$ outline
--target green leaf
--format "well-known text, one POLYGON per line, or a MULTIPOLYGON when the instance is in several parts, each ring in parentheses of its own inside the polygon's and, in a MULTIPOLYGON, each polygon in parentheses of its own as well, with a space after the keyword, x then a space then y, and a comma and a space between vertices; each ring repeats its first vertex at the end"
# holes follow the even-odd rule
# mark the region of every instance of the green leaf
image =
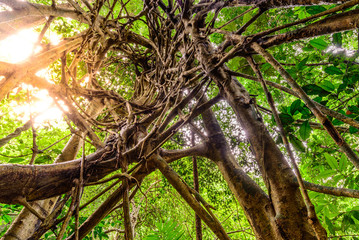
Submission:
POLYGON ((313 84, 309 84, 302 87, 302 89, 309 95, 316 95, 325 96, 331 93, 325 90, 321 87, 317 85, 313 84))
POLYGON ((337 119, 335 119, 331 122, 334 123, 332 124, 336 126, 344 124, 345 123, 337 119))
POLYGON ((317 175, 315 176, 317 180, 318 179, 326 179, 333 176, 335 173, 336 175, 336 171, 332 170, 324 170, 326 171, 322 171, 317 175))
POLYGON ((301 99, 300 101, 299 99, 295 101, 291 104, 290 109, 290 113, 293 115, 295 115, 295 113, 301 106, 301 99))
POLYGON ((342 220, 342 224, 341 226, 343 231, 345 231, 350 227, 352 226, 350 225, 355 225, 355 223, 353 219, 347 214, 345 215, 344 216, 342 220))
POLYGON ((311 128, 309 124, 309 121, 304 121, 299 130, 300 137, 304 140, 308 139, 310 135, 311 131, 311 128))
POLYGON ((312 114, 310 110, 305 106, 304 106, 299 109, 299 110, 302 115, 303 120, 304 119, 308 119, 312 114))
POLYGON ((353 106, 349 106, 348 109, 348 110, 352 112, 352 113, 359 114, 359 108, 357 106, 351 105, 353 106))
POLYGON ((313 46, 309 45, 307 46, 302 48, 303 51, 307 51, 307 52, 315 50, 315 48, 313 46))
POLYGON ((307 57, 305 58, 297 64, 296 63, 296 68, 299 70, 301 70, 305 68, 306 67, 305 63, 306 64, 309 58, 310 57, 307 57))
POLYGON ((45 156, 41 156, 37 158, 36 158, 35 162, 36 164, 40 164, 49 163, 51 160, 52 159, 51 156, 47 155, 43 155, 45 156))
POLYGON ((304 8, 300 8, 300 9, 296 11, 299 17, 299 18, 303 19, 301 18, 305 18, 309 15, 308 14, 305 10, 304 8))
POLYGON ((337 90, 337 92, 338 94, 344 90, 347 86, 346 84, 340 84, 337 90))
POLYGON ((321 12, 325 11, 327 9, 324 7, 319 5, 317 6, 312 6, 306 7, 307 14, 308 12, 310 15, 314 15, 321 12))
POLYGON ((301 152, 305 152, 305 147, 302 142, 303 141, 301 141, 296 137, 292 135, 290 135, 289 138, 290 141, 293 146, 296 150, 301 152))
POLYGON ((294 121, 293 117, 289 114, 285 113, 280 113, 282 114, 279 114, 280 119, 283 125, 287 125, 294 122, 294 121))
POLYGON ((332 156, 327 153, 324 153, 324 156, 327 162, 331 168, 335 170, 336 169, 338 169, 338 164, 336 159, 332 156))
POLYGON ((334 227, 329 218, 325 216, 325 222, 327 226, 329 231, 330 231, 330 233, 334 235, 335 233, 334 227))
POLYGON ((271 68, 271 65, 270 64, 266 62, 267 63, 265 63, 261 66, 261 70, 264 71, 265 71, 271 68))
POLYGON ((328 207, 330 210, 331 211, 330 214, 336 216, 339 214, 339 210, 337 206, 338 205, 332 204, 328 204, 328 207))
POLYGON ((154 234, 153 235, 149 235, 145 237, 145 240, 161 240, 161 239, 158 235, 154 234))
POLYGON ((249 21, 254 15, 258 13, 258 9, 257 7, 254 11, 247 13, 243 16, 243 23, 245 23, 249 21))
POLYGON ((316 48, 320 50, 325 50, 328 46, 328 45, 323 39, 319 38, 318 39, 314 39, 309 41, 309 44, 316 48))
POLYGON ((223 42, 224 36, 223 34, 215 33, 211 35, 210 38, 211 42, 213 42, 217 44, 221 44, 219 43, 223 42))
POLYGON ((332 75, 342 75, 343 73, 340 69, 334 66, 330 66, 324 69, 324 70, 327 74, 332 75))
POLYGON ((355 210, 350 212, 352 213, 352 215, 355 219, 359 220, 359 211, 355 210))
POLYGON ((338 46, 342 46, 342 39, 343 41, 342 33, 340 32, 338 33, 334 33, 333 36, 333 44, 337 45, 338 46))
POLYGON ((333 182, 339 182, 346 179, 345 178, 343 175, 337 175, 332 178, 333 180, 333 182))
POLYGON ((11 222, 12 220, 10 216, 6 214, 4 214, 0 217, 6 222, 4 223, 8 223, 7 224, 11 222))
POLYGON ((351 76, 350 75, 348 83, 350 84, 354 84, 359 81, 359 74, 355 74, 351 76))
POLYGON ((349 128, 349 133, 353 134, 358 132, 359 130, 359 129, 355 128, 351 126, 349 128))
POLYGON ((346 155, 342 153, 341 157, 339 161, 339 170, 342 171, 346 169, 348 160, 347 159, 346 155))
POLYGON ((321 210, 326 206, 324 205, 317 205, 315 208, 315 209, 317 213, 321 212, 321 210))
POLYGON ((24 159, 26 158, 19 158, 21 157, 17 158, 13 158, 8 161, 8 163, 13 163, 11 164, 20 163, 26 160, 24 159))
POLYGON ((170 220, 165 221, 167 222, 156 222, 155 224, 157 228, 157 231, 152 231, 152 233, 148 235, 143 239, 147 240, 180 240, 184 233, 180 226, 179 227, 177 222, 170 220))
POLYGON ((334 86, 330 81, 324 80, 320 85, 320 87, 327 91, 331 92, 334 91, 335 87, 334 86))

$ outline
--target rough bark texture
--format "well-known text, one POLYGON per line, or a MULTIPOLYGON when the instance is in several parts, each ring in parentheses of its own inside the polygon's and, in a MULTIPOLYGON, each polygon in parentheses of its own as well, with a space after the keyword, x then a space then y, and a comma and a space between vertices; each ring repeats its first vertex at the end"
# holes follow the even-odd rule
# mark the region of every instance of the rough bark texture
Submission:
MULTIPOLYGON (((4 239, 30 239, 33 235, 35 231, 39 228, 41 222, 35 215, 28 210, 29 209, 24 208, 13 222, 10 227, 7 231, 3 238, 4 239)), ((56 158, 55 163, 65 162, 70 161, 76 158, 76 156, 82 145, 82 141, 81 136, 77 135, 73 135, 69 140, 62 151, 62 153, 56 158)), ((58 196, 50 199, 41 200, 33 202, 32 205, 38 212, 43 213, 44 216, 48 216, 54 209, 55 205, 58 200, 58 196)), ((88 115, 95 117, 101 112, 102 106, 98 103, 94 103, 88 110, 88 115)))
MULTIPOLYGON (((300 175, 296 177, 279 146, 267 129, 254 98, 234 76, 259 81, 295 97, 303 99, 320 123, 315 124, 325 128, 357 168, 358 157, 334 126, 328 123, 327 114, 354 128, 358 128, 358 121, 317 103, 308 96, 269 51, 279 45, 323 35, 355 29, 359 23, 359 10, 347 10, 358 4, 357 0, 347 1, 343 4, 307 18, 253 34, 247 32, 248 27, 256 23, 269 9, 326 4, 341 4, 342 1, 303 0, 299 1, 283 0, 250 1, 246 0, 222 1, 167 1, 169 2, 144 0, 138 15, 128 14, 127 3, 120 1, 72 1, 58 6, 54 0, 52 6, 21 1, 0 0, 8 8, 0 13, 0 40, 19 29, 43 23, 45 18, 63 17, 86 23, 87 30, 64 40, 59 45, 44 45, 42 50, 21 63, 13 64, 0 62, 0 99, 4 99, 19 83, 26 83, 48 91, 55 100, 64 102, 68 109, 65 114, 73 135, 54 164, 42 165, 24 165, 0 164, 0 203, 31 205, 23 209, 5 235, 3 239, 38 239, 49 229, 68 224, 72 215, 77 211, 83 185, 108 182, 101 179, 110 173, 117 171, 108 181, 115 180, 92 200, 110 190, 108 198, 78 227, 68 239, 83 239, 108 215, 119 206, 123 209, 125 239, 134 239, 136 228, 131 220, 132 216, 130 202, 147 176, 158 169, 184 200, 202 220, 218 239, 230 239, 228 232, 212 212, 211 207, 199 193, 197 183, 194 190, 171 168, 170 163, 188 156, 202 156, 214 162, 245 214, 256 238, 265 240, 290 239, 326 239, 326 233, 316 236, 311 220, 299 188, 298 182, 307 189, 337 196, 358 197, 358 191, 347 189, 325 187, 300 180, 300 175), (266 189, 262 189, 239 164, 229 145, 221 125, 211 108, 221 100, 230 106, 248 142, 266 189), (262 54, 262 63, 269 63, 290 83, 291 89, 281 83, 256 78, 227 68, 229 61, 237 57, 251 59, 258 53, 262 54), (253 17, 232 32, 213 27, 223 8, 247 7, 243 14, 251 12, 253 17), (202 141, 188 149, 169 150, 164 147, 185 127, 190 125, 194 144, 194 136, 202 141), (61 77, 55 85, 34 74, 39 70, 59 60, 61 77), (57 199, 64 194, 72 197, 71 209, 65 214, 68 218, 56 219, 64 208, 57 199), (85 139, 97 149, 90 155, 74 160, 85 139), (210 41, 212 33, 223 34, 224 40, 217 46, 210 41), (141 36, 135 28, 137 23, 144 27, 145 36, 141 36), (258 7, 257 14, 251 11, 258 7)), ((1 147, 30 127, 29 123, 0 140, 1 147)), ((235 21, 236 17, 224 25, 229 25, 235 21)), ((319 221, 315 226, 322 228, 319 221)), ((258 67, 256 74, 261 75, 258 67)))

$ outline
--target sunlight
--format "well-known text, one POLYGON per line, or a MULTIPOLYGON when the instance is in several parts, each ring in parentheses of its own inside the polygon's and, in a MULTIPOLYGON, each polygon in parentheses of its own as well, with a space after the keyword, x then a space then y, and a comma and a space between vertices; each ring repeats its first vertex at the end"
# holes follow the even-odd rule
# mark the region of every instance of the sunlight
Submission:
POLYGON ((35 75, 42 78, 46 79, 47 81, 48 82, 52 84, 54 84, 54 80, 53 76, 52 76, 49 68, 44 68, 46 69, 42 69, 38 71, 37 71, 35 75))
MULTIPOLYGON (((59 120, 62 119, 62 112, 56 105, 53 100, 49 95, 47 90, 40 90, 31 86, 32 85, 23 84, 12 92, 16 94, 21 90, 30 91, 31 101, 31 105, 27 102, 20 102, 13 100, 10 104, 10 106, 13 110, 13 115, 24 122, 28 121, 30 118, 30 112, 34 115, 36 115, 35 122, 36 125, 55 120, 59 120)), ((12 63, 18 63, 23 61, 30 57, 31 55, 40 51, 41 47, 35 47, 38 40, 39 33, 31 29, 27 29, 10 36, 0 42, 0 61, 12 63)), ((60 41, 60 36, 48 30, 44 37, 50 41, 52 45, 57 45, 60 41)), ((49 82, 53 83, 51 73, 50 75, 49 69, 42 69, 35 74, 38 76, 44 78, 49 82)), ((60 106, 67 112, 67 109, 63 102, 59 102, 60 106)))
MULTIPOLYGON (((29 91, 31 96, 31 105, 27 102, 23 103, 19 103, 15 100, 10 102, 10 106, 14 115, 20 120, 24 122, 28 121, 30 118, 30 113, 36 115, 35 120, 35 124, 39 125, 46 122, 62 119, 63 112, 57 107, 53 99, 49 95, 48 90, 40 90, 31 86, 32 85, 22 84, 21 88, 26 91, 29 91)), ((58 101, 58 103, 64 111, 69 111, 63 101, 58 101)))
MULTIPOLYGON (((39 33, 31 29, 26 29, 8 37, 0 42, 0 61, 12 63, 18 63, 24 61, 34 53, 38 53, 42 49, 41 46, 37 46, 34 50, 34 48, 38 40, 39 33)), ((46 31, 45 38, 53 45, 58 45, 62 37, 52 31, 46 31)))
POLYGON ((89 81, 89 77, 87 75, 81 83, 80 81, 80 86, 84 87, 88 85, 89 81))
POLYGON ((61 40, 61 36, 60 36, 57 34, 53 32, 49 31, 48 30, 46 35, 45 33, 45 37, 50 40, 48 41, 53 45, 57 45, 59 44, 61 40))
MULTIPOLYGON (((12 35, 1 41, 0 42, 0 61, 12 63, 18 63, 25 60, 33 53, 33 49, 38 37, 38 34, 28 28, 27 30, 23 30, 14 35, 12 35)), ((37 51, 40 49, 36 49, 37 51)))

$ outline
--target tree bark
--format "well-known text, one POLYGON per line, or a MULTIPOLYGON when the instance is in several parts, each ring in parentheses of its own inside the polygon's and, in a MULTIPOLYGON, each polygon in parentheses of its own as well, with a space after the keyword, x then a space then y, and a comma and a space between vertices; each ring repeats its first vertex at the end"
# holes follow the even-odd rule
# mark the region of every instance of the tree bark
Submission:
POLYGON ((209 110, 202 114, 202 115, 209 138, 209 142, 208 146, 209 152, 207 157, 214 161, 218 167, 232 192, 242 207, 248 220, 251 225, 257 239, 281 239, 280 233, 276 231, 274 219, 274 210, 269 198, 257 184, 242 170, 232 154, 227 142, 219 125, 213 113, 209 110))
POLYGON ((282 239, 316 239, 315 234, 307 221, 307 211, 303 199, 297 186, 293 181, 295 176, 280 150, 271 137, 265 127, 260 116, 257 112, 253 101, 246 90, 237 80, 233 78, 221 67, 216 67, 216 60, 211 55, 212 50, 207 40, 200 36, 198 23, 202 20, 200 14, 196 15, 192 29, 192 35, 197 43, 197 58, 204 68, 204 70, 218 86, 222 95, 234 110, 237 119, 245 131, 265 183, 268 190, 270 199, 274 210, 274 220, 277 226, 277 229, 282 239))
MULTIPOLYGON (((25 239, 29 239, 40 225, 41 221, 33 214, 27 209, 23 208, 21 212, 13 222, 2 239, 6 240, 25 239)), ((62 151, 62 153, 56 158, 55 163, 66 162, 75 159, 78 152, 82 145, 82 141, 81 136, 73 135, 69 140, 62 151)), ((52 212, 58 197, 53 197, 55 198, 46 199, 33 202, 32 205, 38 212, 43 213, 44 216, 48 216, 52 212)), ((95 103, 91 105, 87 113, 91 116, 96 116, 100 113, 102 109, 101 105, 95 103)))

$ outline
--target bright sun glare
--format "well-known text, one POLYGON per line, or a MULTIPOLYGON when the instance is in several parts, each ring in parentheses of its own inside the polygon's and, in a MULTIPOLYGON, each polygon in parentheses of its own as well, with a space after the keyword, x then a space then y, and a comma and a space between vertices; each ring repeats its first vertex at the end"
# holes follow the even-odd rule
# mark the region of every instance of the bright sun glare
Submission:
MULTIPOLYGON (((63 113, 59 109, 55 104, 53 99, 49 95, 48 90, 40 90, 33 88, 31 85, 23 84, 22 83, 21 88, 26 91, 35 92, 35 94, 31 94, 32 99, 31 104, 28 103, 20 104, 15 100, 10 102, 10 107, 12 108, 14 115, 18 117, 24 122, 30 119, 30 112, 35 118, 35 123, 40 124, 48 121, 61 119, 63 113)), ((65 112, 68 110, 62 101, 57 102, 65 112)))
MULTIPOLYGON (((32 99, 31 104, 25 103, 21 104, 14 100, 10 104, 14 114, 20 119, 25 122, 30 119, 30 112, 38 117, 34 118, 37 125, 52 120, 60 120, 62 117, 62 112, 55 104, 53 99, 49 95, 47 90, 40 90, 29 85, 23 84, 20 87, 25 90, 31 92, 32 99)), ((39 34, 29 29, 27 30, 23 30, 14 35, 8 37, 0 42, 0 61, 11 63, 18 63, 24 61, 33 54, 41 50, 40 46, 35 47, 39 34)), ((59 44, 59 37, 55 34, 51 32, 51 36, 47 36, 53 45, 59 44)), ((45 78, 50 81, 50 75, 46 69, 39 71, 37 75, 45 78)), ((66 111, 67 110, 63 103, 59 102, 60 106, 66 111)), ((16 93, 17 89, 14 89, 13 93, 16 93)))

